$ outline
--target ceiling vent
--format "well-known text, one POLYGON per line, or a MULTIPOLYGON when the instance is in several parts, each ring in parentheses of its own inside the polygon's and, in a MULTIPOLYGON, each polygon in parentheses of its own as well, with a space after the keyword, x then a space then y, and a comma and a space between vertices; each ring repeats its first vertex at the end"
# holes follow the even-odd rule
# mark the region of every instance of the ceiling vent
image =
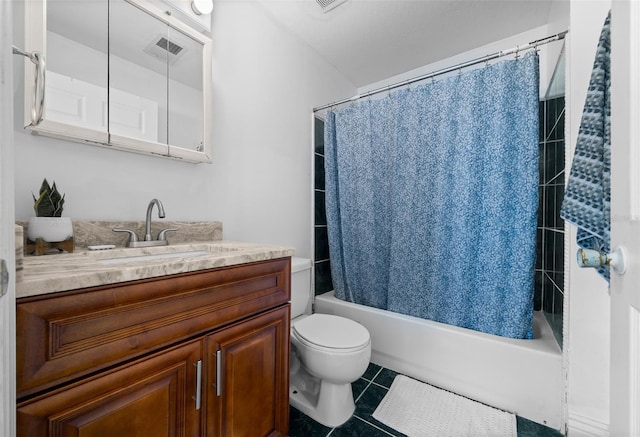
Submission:
POLYGON ((170 42, 166 38, 162 37, 156 43, 156 45, 161 48, 164 49, 173 55, 178 55, 183 49, 183 48, 174 43, 170 42))
POLYGON ((164 63, 172 65, 183 55, 186 50, 182 47, 174 42, 170 41, 163 35, 158 35, 147 45, 143 51, 148 54, 164 63))
POLYGON ((340 5, 346 2, 348 0, 316 0, 317 4, 320 6, 324 13, 326 13, 340 5))

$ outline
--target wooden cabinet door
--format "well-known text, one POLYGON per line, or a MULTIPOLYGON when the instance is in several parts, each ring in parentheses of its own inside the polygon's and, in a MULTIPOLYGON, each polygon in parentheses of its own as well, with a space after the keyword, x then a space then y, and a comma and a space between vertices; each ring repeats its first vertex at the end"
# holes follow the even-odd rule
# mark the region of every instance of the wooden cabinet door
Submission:
POLYGON ((195 400, 198 362, 202 359, 203 340, 187 343, 90 378, 18 405, 17 422, 19 437, 104 437, 108 436, 121 437, 188 437, 201 435, 201 410, 196 409, 195 400))
POLYGON ((207 339, 208 360, 207 391, 207 436, 244 437, 284 436, 288 435, 289 407, 288 391, 289 385, 289 304, 209 335, 207 339))

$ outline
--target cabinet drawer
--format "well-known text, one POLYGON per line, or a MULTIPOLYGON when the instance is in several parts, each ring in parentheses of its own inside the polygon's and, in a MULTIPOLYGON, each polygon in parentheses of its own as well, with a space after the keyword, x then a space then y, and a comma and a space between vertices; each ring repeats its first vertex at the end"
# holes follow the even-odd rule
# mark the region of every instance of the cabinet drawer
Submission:
POLYGON ((290 297, 290 257, 221 268, 59 293, 19 300, 17 306, 17 397, 21 398, 208 331, 287 302, 290 297))
POLYGON ((84 380, 18 405, 17 414, 17 437, 138 436, 201 436, 201 411, 197 409, 194 400, 196 389, 196 363, 202 359, 202 340, 187 343, 169 350, 84 380))

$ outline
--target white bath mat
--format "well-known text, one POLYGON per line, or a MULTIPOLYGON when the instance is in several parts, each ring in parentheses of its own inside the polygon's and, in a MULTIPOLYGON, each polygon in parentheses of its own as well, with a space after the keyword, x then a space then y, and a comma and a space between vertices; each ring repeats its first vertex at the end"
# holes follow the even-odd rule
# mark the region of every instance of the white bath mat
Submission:
POLYGON ((390 389, 373 414, 374 418, 392 428, 412 437, 517 437, 517 427, 515 415, 485 405, 412 379, 402 375, 397 375, 390 389))

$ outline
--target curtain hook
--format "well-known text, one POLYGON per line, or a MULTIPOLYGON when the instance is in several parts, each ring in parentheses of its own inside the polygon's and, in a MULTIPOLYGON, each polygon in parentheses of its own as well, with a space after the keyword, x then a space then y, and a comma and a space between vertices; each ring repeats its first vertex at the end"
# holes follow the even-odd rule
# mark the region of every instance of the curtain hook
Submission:
POLYGON ((515 60, 518 60, 519 58, 519 45, 517 45, 516 48, 515 60))

